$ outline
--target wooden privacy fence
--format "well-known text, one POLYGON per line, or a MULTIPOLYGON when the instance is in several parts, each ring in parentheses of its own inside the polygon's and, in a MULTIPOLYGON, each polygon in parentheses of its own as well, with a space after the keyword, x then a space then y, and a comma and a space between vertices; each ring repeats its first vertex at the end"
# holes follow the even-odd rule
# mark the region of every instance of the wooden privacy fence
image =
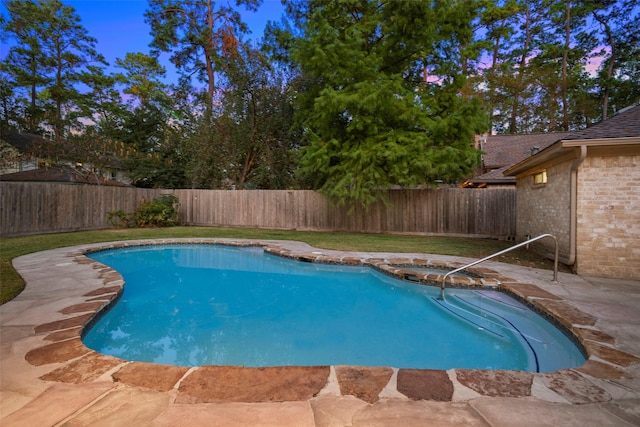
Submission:
POLYGON ((160 190, 82 185, 0 182, 0 235, 5 236, 108 228, 107 213, 118 210, 133 212, 144 198, 149 200, 162 194, 174 193, 180 201, 179 215, 182 225, 328 231, 351 231, 356 232, 455 235, 501 238, 509 238, 515 235, 515 189, 471 189, 447 188, 436 190, 389 190, 387 204, 375 203, 367 209, 357 208, 348 214, 348 207, 333 206, 322 194, 308 190, 251 190, 237 191, 215 190, 160 190))
POLYGON ((367 209, 357 208, 348 214, 348 207, 332 205, 323 195, 311 190, 262 190, 240 191, 208 190, 177 190, 173 192, 180 199, 181 221, 186 225, 226 226, 328 231, 347 231, 373 233, 388 233, 466 235, 499 238, 509 238, 515 235, 516 220, 515 213, 515 189, 474 189, 447 188, 435 190, 389 190, 387 204, 375 203, 367 209))
POLYGON ((19 182, 0 182, 0 236, 13 236, 44 233, 102 229, 111 227, 107 222, 107 212, 121 210, 125 212, 133 212, 143 199, 150 200, 160 194, 159 190, 106 186, 19 182))

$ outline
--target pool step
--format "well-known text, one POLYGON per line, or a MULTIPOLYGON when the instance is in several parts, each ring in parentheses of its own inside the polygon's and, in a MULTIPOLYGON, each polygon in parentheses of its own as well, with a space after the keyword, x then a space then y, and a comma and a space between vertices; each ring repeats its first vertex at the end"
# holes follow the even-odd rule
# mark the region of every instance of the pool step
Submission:
POLYGON ((540 368, 536 348, 546 345, 544 338, 527 333, 528 328, 527 308, 514 301, 504 298, 501 294, 489 292, 476 292, 477 298, 464 297, 457 295, 450 295, 446 300, 436 299, 441 306, 454 314, 486 331, 502 337, 509 333, 518 336, 529 349, 535 365, 535 371, 539 372, 540 368))
POLYGON ((478 329, 497 336, 504 339, 504 334, 497 331, 500 329, 494 326, 501 326, 489 320, 484 316, 477 311, 479 310, 470 310, 460 306, 451 302, 451 298, 444 300, 434 297, 433 296, 433 301, 443 309, 456 316, 478 329))

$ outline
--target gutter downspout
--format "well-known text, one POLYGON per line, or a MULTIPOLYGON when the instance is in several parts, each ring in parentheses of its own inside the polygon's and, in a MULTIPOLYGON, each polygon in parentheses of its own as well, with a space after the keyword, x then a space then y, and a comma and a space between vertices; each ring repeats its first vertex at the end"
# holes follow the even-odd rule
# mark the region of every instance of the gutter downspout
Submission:
POLYGON ((573 163, 571 167, 570 182, 570 247, 569 252, 568 265, 575 267, 577 252, 577 176, 579 167, 585 160, 587 153, 587 145, 580 145, 580 155, 573 163))

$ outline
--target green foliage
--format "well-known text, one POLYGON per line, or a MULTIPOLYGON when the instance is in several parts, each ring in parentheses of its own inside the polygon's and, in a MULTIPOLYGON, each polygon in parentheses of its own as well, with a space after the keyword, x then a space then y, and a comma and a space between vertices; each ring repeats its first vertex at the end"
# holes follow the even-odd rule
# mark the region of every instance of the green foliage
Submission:
MULTIPOLYGON (((91 121, 83 120, 83 127, 77 127, 85 130, 79 139, 85 136, 83 143, 87 143, 87 139, 108 140, 112 141, 119 140, 120 130, 123 125, 123 119, 127 112, 127 106, 123 100, 120 92, 116 87, 116 76, 106 74, 103 69, 97 66, 89 66, 86 71, 81 73, 79 80, 91 90, 83 96, 83 103, 74 114, 79 118, 84 117, 91 117, 91 121)), ((91 159, 82 159, 86 162, 91 162, 91 159)), ((72 136, 77 136, 78 131, 72 136)))
POLYGON ((125 85, 123 92, 130 95, 135 99, 139 101, 141 107, 144 108, 149 104, 164 105, 168 104, 168 96, 165 92, 168 86, 159 80, 167 75, 164 67, 160 65, 157 58, 138 52, 137 53, 127 53, 124 59, 117 59, 115 64, 124 71, 116 76, 119 82, 125 85))
POLYGON ((115 228, 125 228, 136 227, 140 228, 151 227, 170 227, 179 225, 178 211, 179 201, 175 195, 167 194, 155 198, 151 201, 143 200, 138 208, 132 213, 127 213, 121 210, 112 211, 107 213, 107 222, 115 228))
POLYGON ((135 186, 159 188, 271 188, 312 187, 346 203, 371 203, 389 186, 426 186, 455 181, 469 173, 480 156, 468 146, 474 134, 488 130, 523 133, 585 128, 640 100, 640 11, 637 0, 574 2, 563 0, 382 1, 372 0, 285 0, 288 20, 270 23, 259 53, 242 39, 248 29, 241 19, 240 9, 257 10, 262 0, 217 1, 150 0, 145 17, 153 37, 149 54, 132 52, 117 60, 118 74, 107 73, 95 39, 88 34, 75 10, 60 0, 8 0, 3 3, 8 13, 0 14, 0 43, 10 42, 0 65, 0 132, 55 133, 57 160, 86 163, 99 170, 125 165, 135 186), (167 85, 165 70, 158 61, 158 54, 166 51, 181 77, 177 85, 167 85))
POLYGON ((72 7, 64 5, 60 0, 28 1, 12 0, 6 3, 10 18, 7 24, 7 30, 15 36, 18 44, 10 49, 7 61, 8 70, 14 77, 16 86, 28 88, 30 98, 29 115, 29 129, 33 132, 42 125, 52 128, 58 141, 62 140, 77 123, 76 109, 82 109, 84 98, 77 87, 88 65, 95 63, 107 64, 105 60, 95 49, 97 40, 89 36, 86 29, 80 24, 80 18, 72 7))
MULTIPOLYGON (((145 13, 146 22, 150 25, 153 39, 151 45, 155 53, 163 52, 172 52, 170 59, 182 76, 188 80, 193 76, 207 85, 207 94, 205 100, 207 114, 211 113, 216 86, 215 81, 216 73, 224 72, 225 64, 234 60, 239 40, 248 30, 246 24, 242 22, 240 13, 225 2, 218 4, 214 1, 198 1, 178 0, 170 2, 163 0, 149 0, 149 8, 145 13)), ((262 0, 235 0, 237 6, 243 5, 247 11, 256 11, 262 0)))
POLYGON ((570 2, 562 0, 541 1, 502 0, 497 2, 483 1, 476 38, 483 44, 490 59, 478 74, 482 85, 488 88, 484 93, 488 113, 493 129, 499 132, 521 133, 542 132, 582 129, 609 116, 614 109, 612 105, 632 105, 640 100, 640 80, 638 76, 638 35, 640 31, 640 9, 636 0, 612 0, 593 2, 570 2), (597 74, 590 70, 595 64, 599 67, 597 74))
POLYGON ((179 205, 177 196, 167 194, 155 198, 151 201, 143 201, 133 214, 133 219, 137 227, 168 227, 178 225, 179 221, 177 211, 179 205))
POLYGON ((129 170, 128 175, 133 185, 140 188, 159 188, 170 189, 187 188, 189 185, 189 181, 186 175, 185 162, 179 152, 172 149, 171 142, 167 141, 162 147, 160 152, 155 153, 151 155, 147 155, 136 153, 124 162, 125 167, 129 170))
POLYGON ((6 3, 6 7, 9 12, 8 20, 2 25, 2 39, 12 35, 18 43, 10 49, 6 58, 2 65, 2 69, 7 73, 7 81, 10 81, 13 88, 25 88, 28 92, 28 99, 24 99, 25 107, 23 125, 29 132, 36 133, 45 117, 45 112, 42 101, 37 96, 42 87, 51 84, 50 72, 52 71, 50 60, 43 48, 41 41, 45 34, 42 8, 32 1, 18 1, 14 0, 6 3))
POLYGON ((129 109, 121 115, 122 125, 117 133, 119 138, 130 149, 130 153, 123 162, 129 172, 129 177, 133 185, 144 188, 183 188, 189 186, 186 168, 188 161, 185 157, 184 143, 185 135, 179 127, 182 123, 175 115, 175 102, 166 92, 169 87, 159 80, 165 76, 165 69, 158 63, 157 59, 141 53, 128 53, 124 60, 117 59, 117 64, 123 70, 114 77, 124 85, 124 92, 130 95, 129 109))
POLYGON ((294 111, 290 91, 281 75, 272 69, 263 53, 248 46, 242 46, 235 62, 228 64, 225 82, 227 89, 221 97, 210 127, 212 143, 198 147, 203 155, 194 157, 195 170, 203 169, 201 163, 209 158, 220 165, 221 173, 216 179, 218 187, 288 189, 294 177, 291 171, 295 168, 293 152, 297 142, 291 129, 294 111))
POLYGON ((301 161, 301 174, 311 185, 339 202, 369 204, 382 196, 384 190, 396 185, 411 187, 455 181, 471 172, 479 160, 479 153, 472 147, 473 135, 486 130, 485 119, 478 100, 461 94, 466 79, 453 64, 466 61, 466 52, 448 44, 452 39, 462 43, 470 39, 472 11, 463 10, 463 3, 392 2, 359 1, 327 2, 309 2, 304 37, 297 40, 292 55, 304 72, 316 77, 318 83, 302 97, 299 110, 307 137, 301 161), (433 73, 438 73, 438 80, 423 80, 422 75, 427 68, 433 73))
POLYGON ((132 213, 127 213, 121 210, 117 210, 115 211, 111 211, 107 213, 107 221, 112 227, 117 228, 127 228, 132 226, 132 213))
POLYGON ((12 166, 22 158, 21 153, 12 145, 0 139, 0 169, 6 168, 12 166))

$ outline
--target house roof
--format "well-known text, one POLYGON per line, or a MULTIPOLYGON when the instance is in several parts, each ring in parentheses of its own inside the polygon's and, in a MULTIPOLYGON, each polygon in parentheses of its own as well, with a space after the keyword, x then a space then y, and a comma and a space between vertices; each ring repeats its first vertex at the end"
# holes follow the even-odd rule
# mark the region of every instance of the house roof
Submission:
POLYGON ((69 152, 73 150, 68 144, 64 142, 57 144, 50 140, 39 135, 26 133, 11 132, 3 138, 22 153, 37 156, 52 157, 64 152, 69 152))
POLYGON ((556 132, 552 133, 518 134, 509 134, 491 135, 486 137, 486 141, 482 143, 481 149, 484 151, 483 159, 485 168, 490 169, 501 168, 515 164, 530 156, 533 149, 542 150, 552 144, 570 135, 570 132, 556 132))
POLYGON ((582 131, 573 133, 569 136, 562 139, 566 140, 578 140, 619 138, 640 137, 640 105, 636 105, 620 110, 613 116, 601 122, 582 131))
POLYGON ((21 152, 32 156, 50 158, 58 158, 73 162, 84 159, 93 159, 100 162, 107 167, 114 169, 122 169, 121 161, 115 155, 93 152, 89 151, 86 147, 79 147, 67 141, 55 142, 39 135, 24 133, 11 132, 2 138, 21 152))
POLYGON ((70 167, 51 167, 47 168, 42 168, 26 171, 0 175, 0 181, 23 182, 41 182, 60 183, 83 184, 129 187, 129 185, 118 181, 97 176, 95 174, 83 172, 70 167))
POLYGON ((536 154, 523 160, 508 168, 503 174, 510 176, 514 176, 528 172, 535 172, 535 168, 541 169, 543 164, 568 160, 577 157, 582 150, 584 156, 588 147, 606 147, 610 150, 615 147, 627 149, 627 152, 636 152, 640 146, 640 104, 620 111, 612 117, 598 124, 579 132, 574 132, 544 149, 536 154), (632 151, 628 151, 630 146, 632 151))
POLYGON ((473 178, 466 181, 462 186, 465 187, 479 187, 487 185, 485 184, 511 185, 515 185, 516 182, 515 177, 506 176, 502 173, 510 166, 504 166, 504 167, 492 170, 486 173, 473 178))
POLYGON ((542 150, 562 138, 570 135, 570 132, 555 132, 553 133, 515 134, 503 134, 487 136, 485 140, 481 142, 480 148, 483 152, 483 162, 485 170, 488 169, 489 171, 481 175, 471 178, 463 183, 461 187, 482 187, 488 184, 507 185, 515 185, 515 178, 505 176, 503 173, 507 168, 531 156, 533 151, 537 151, 542 150))

